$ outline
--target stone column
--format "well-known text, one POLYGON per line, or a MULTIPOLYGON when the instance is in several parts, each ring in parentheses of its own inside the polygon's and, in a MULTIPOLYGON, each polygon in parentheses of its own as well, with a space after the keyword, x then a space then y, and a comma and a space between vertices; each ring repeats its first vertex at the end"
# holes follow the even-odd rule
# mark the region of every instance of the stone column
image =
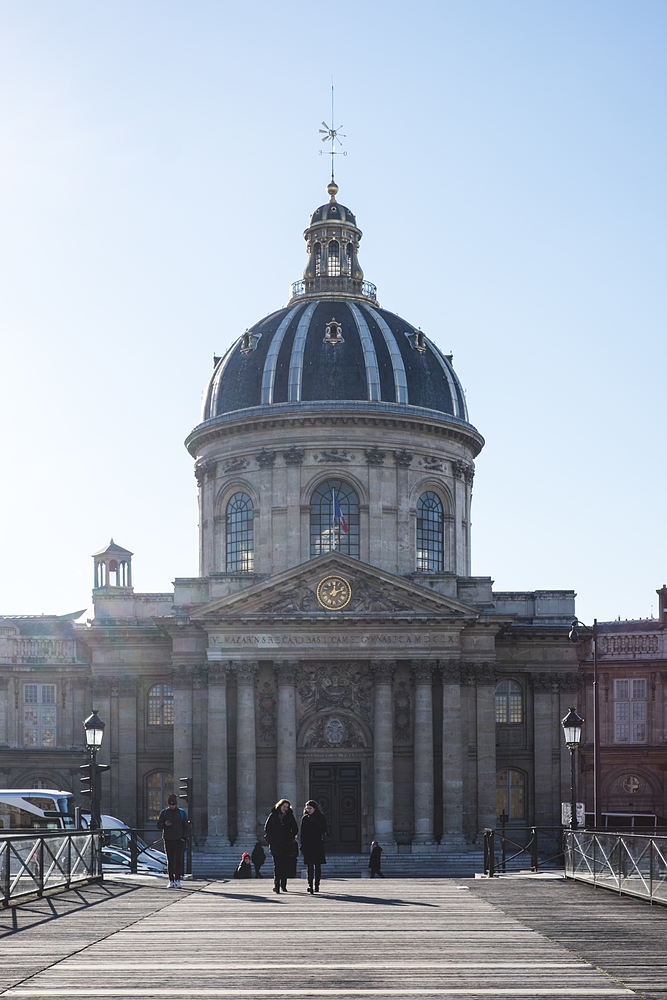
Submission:
MULTIPOLYGON (((553 736, 552 707, 554 680, 549 673, 530 674, 533 685, 533 720, 535 793, 534 808, 534 817, 532 821, 528 811, 525 817, 526 823, 531 821, 540 826, 546 826, 558 821, 560 817, 553 815, 554 784, 552 770, 552 740, 553 736)), ((526 800, 526 806, 531 804, 526 800)))
POLYGON ((393 808, 394 798, 393 775, 393 681, 395 660, 380 660, 372 663, 371 667, 374 677, 374 820, 375 839, 386 845, 395 845, 393 826, 393 808))
POLYGON ((413 844, 432 845, 434 841, 434 773, 432 683, 434 662, 412 661, 412 669, 415 682, 414 758, 414 829, 413 844))
POLYGON ((172 685, 174 690, 174 713, 173 736, 174 771, 174 788, 177 795, 180 778, 192 777, 192 689, 193 667, 181 665, 174 669, 172 685))
POLYGON ((211 662, 208 668, 208 690, 207 785, 208 833, 206 843, 207 850, 229 846, 228 825, 228 761, 227 738, 227 702, 226 695, 228 664, 220 662, 211 662))
POLYGON ((236 762, 237 806, 237 842, 240 847, 253 848, 257 835, 256 798, 256 732, 255 709, 255 684, 259 668, 257 661, 231 661, 231 668, 235 672, 237 681, 237 758, 236 762))
POLYGON ((445 661, 442 665, 443 695, 442 748, 443 828, 443 843, 458 846, 463 843, 463 736, 461 713, 461 664, 457 661, 445 661))
POLYGON ((131 675, 123 675, 117 680, 118 702, 118 791, 119 815, 130 826, 136 826, 138 822, 137 800, 140 793, 137 781, 137 679, 131 675))
POLYGON ((496 824, 496 749, 495 726, 495 695, 496 673, 494 663, 481 663, 475 667, 477 704, 477 817, 478 829, 494 828, 496 824))
POLYGON ((0 746, 7 746, 9 742, 7 722, 8 718, 8 678, 2 676, 0 679, 0 746))
POLYGON ((277 681, 277 780, 276 799, 287 798, 292 804, 296 815, 297 780, 296 771, 297 760, 296 745, 296 697, 295 684, 298 667, 298 662, 287 661, 273 663, 277 681))

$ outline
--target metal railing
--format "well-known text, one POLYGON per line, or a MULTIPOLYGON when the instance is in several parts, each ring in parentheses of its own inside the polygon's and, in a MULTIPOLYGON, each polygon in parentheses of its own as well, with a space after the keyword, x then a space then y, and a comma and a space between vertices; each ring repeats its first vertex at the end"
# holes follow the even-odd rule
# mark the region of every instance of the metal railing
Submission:
POLYGON ((64 890, 74 885, 102 879, 99 852, 99 835, 89 831, 63 832, 44 832, 39 835, 29 834, 8 835, 0 837, 0 907, 5 907, 26 897, 41 896, 45 891, 64 890))
POLYGON ((570 878, 650 901, 667 904, 667 836, 654 836, 630 833, 569 830, 565 832, 565 875, 570 878))
POLYGON ((484 873, 490 877, 510 871, 516 871, 529 868, 532 873, 542 869, 551 869, 563 867, 562 827, 533 827, 522 828, 484 829, 484 873))
MULTIPOLYGON (((345 276, 340 276, 338 279, 326 278, 326 290, 333 291, 349 291, 349 283, 350 279, 345 276)), ((361 283, 361 294, 366 297, 375 300, 377 299, 377 286, 373 283, 364 279, 361 283)), ((305 284, 303 278, 290 284, 290 299, 301 296, 305 294, 305 284)))

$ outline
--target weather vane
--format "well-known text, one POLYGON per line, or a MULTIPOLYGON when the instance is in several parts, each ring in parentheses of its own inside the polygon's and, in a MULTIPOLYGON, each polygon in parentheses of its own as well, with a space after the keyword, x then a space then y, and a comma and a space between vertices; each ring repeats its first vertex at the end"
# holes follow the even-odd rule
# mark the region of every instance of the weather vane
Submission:
MULTIPOLYGON (((335 150, 336 141, 342 147, 341 137, 346 138, 345 134, 340 132, 341 126, 337 128, 334 125, 334 86, 332 80, 331 95, 332 112, 331 119, 331 127, 324 120, 321 124, 325 127, 318 132, 325 134, 322 143, 331 142, 331 149, 329 154, 331 157, 331 172, 332 182, 334 179, 334 156, 338 153, 342 151, 344 156, 348 153, 343 150, 335 150)), ((325 151, 320 150, 320 156, 325 151)))

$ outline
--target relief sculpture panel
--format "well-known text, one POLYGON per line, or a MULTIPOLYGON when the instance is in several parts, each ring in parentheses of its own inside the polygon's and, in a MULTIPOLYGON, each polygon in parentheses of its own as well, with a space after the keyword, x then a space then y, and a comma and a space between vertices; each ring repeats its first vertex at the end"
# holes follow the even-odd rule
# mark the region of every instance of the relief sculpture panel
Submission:
POLYGON ((357 714, 366 721, 370 721, 373 683, 369 672, 365 665, 352 662, 345 664, 302 661, 297 686, 299 718, 302 718, 313 711, 324 712, 338 709, 357 714))

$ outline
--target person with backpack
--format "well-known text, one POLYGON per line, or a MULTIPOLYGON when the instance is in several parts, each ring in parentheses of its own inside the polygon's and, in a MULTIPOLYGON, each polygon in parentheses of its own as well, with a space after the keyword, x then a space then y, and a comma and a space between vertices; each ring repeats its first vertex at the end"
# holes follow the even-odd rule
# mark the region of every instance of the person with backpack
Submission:
POLYGON ((158 829, 162 830, 165 852, 167 856, 168 868, 169 888, 181 888, 181 879, 183 875, 185 847, 188 835, 189 823, 186 813, 183 809, 177 808, 178 800, 175 794, 171 793, 167 798, 168 807, 161 812, 157 822, 158 829))

